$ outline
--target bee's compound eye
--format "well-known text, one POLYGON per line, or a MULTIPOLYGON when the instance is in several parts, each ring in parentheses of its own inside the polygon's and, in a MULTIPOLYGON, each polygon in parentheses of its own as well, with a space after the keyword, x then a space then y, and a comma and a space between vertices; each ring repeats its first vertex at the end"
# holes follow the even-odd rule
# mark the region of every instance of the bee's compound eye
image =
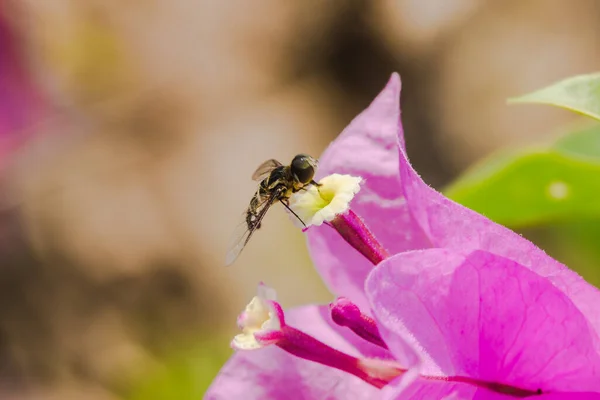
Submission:
POLYGON ((297 155, 292 161, 291 165, 291 169, 292 173, 296 176, 301 183, 306 184, 310 182, 313 178, 315 173, 315 161, 310 156, 304 155, 297 155))

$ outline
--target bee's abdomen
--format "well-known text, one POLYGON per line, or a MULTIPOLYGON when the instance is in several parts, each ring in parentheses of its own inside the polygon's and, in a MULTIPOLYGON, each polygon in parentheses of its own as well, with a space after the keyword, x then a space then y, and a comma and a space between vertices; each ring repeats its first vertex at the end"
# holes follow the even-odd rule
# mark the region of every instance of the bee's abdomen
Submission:
POLYGON ((258 215, 257 209, 261 202, 260 197, 259 190, 252 198, 246 213, 246 223, 249 229, 253 228, 255 222, 258 215))
POLYGON ((266 181, 263 181, 259 187, 259 188, 256 194, 255 193, 255 198, 257 202, 261 199, 263 199, 269 196, 270 189, 266 186, 265 186, 262 184, 266 181))

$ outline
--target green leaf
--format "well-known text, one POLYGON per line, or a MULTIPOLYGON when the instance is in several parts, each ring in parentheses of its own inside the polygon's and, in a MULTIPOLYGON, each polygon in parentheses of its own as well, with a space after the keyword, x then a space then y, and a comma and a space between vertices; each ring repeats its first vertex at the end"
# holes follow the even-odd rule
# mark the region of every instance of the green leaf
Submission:
POLYGON ((600 191, 600 159, 595 160, 568 153, 560 148, 530 150, 526 152, 515 153, 511 156, 503 155, 501 159, 491 159, 460 178, 445 190, 447 196, 462 204, 487 216, 496 222, 513 227, 521 227, 563 220, 593 217, 600 217, 600 202, 598 198, 600 191))
POLYGON ((534 92, 515 98, 508 99, 508 103, 529 103, 548 104, 574 111, 587 116, 600 120, 600 73, 571 77, 534 92))
POLYGON ((600 160, 600 125, 593 125, 575 131, 561 138, 555 143, 554 148, 561 152, 575 157, 579 157, 585 159, 600 160))

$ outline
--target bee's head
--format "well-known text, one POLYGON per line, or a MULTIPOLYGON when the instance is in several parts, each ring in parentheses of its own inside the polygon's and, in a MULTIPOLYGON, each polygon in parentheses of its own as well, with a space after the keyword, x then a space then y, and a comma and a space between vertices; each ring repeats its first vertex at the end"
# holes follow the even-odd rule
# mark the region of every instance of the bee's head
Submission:
POLYGON ((296 177, 298 181, 304 185, 310 183, 313 178, 314 177, 317 165, 317 160, 308 155, 300 154, 295 156, 291 163, 291 170, 292 174, 296 177))

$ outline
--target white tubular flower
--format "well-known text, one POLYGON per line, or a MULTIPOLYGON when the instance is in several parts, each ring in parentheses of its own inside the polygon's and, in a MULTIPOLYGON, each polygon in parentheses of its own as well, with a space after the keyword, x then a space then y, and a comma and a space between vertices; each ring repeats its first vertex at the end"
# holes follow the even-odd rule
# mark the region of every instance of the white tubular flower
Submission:
MULTIPOLYGON (((333 174, 323 178, 319 182, 319 186, 312 185, 305 191, 300 191, 292 195, 289 201, 290 207, 306 225, 307 227, 313 225, 318 226, 326 222, 332 221, 337 215, 345 213, 349 208, 351 201, 360 189, 360 185, 362 178, 349 175, 333 174)), ((302 226, 295 216, 289 214, 298 226, 302 226)))
POLYGON ((238 318, 237 323, 242 332, 234 337, 230 346, 237 350, 251 350, 261 348, 274 343, 281 337, 281 330, 284 325, 284 319, 283 312, 280 305, 276 301, 276 293, 274 289, 270 288, 263 284, 258 286, 258 292, 238 318))

